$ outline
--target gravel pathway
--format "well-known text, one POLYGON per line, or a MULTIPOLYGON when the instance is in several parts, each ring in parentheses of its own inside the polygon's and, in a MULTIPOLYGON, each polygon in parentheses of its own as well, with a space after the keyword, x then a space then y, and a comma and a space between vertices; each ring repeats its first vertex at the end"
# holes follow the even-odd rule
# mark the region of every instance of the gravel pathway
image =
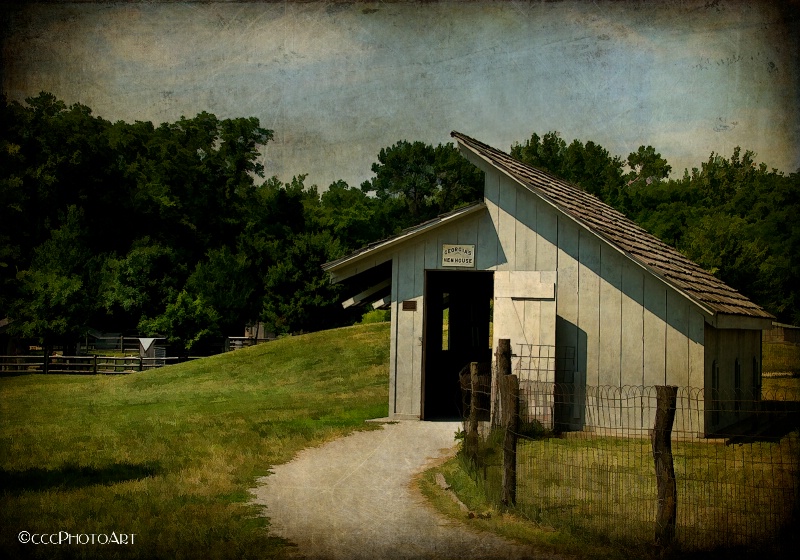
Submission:
POLYGON ((274 474, 259 479, 257 488, 253 489, 254 502, 265 507, 264 514, 270 517, 270 532, 297 544, 297 555, 310 559, 496 559, 551 558, 525 546, 517 544, 492 534, 473 531, 463 523, 446 518, 433 510, 412 482, 413 477, 434 461, 454 452, 454 436, 459 427, 457 422, 431 422, 406 421, 385 425, 382 430, 358 432, 319 447, 304 450, 291 462, 274 468, 274 474))

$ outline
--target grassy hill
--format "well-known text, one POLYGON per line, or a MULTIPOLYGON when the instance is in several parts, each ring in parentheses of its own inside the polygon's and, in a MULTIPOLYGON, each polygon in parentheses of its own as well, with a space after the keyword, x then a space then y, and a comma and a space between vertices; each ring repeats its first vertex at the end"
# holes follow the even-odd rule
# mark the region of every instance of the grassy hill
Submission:
POLYGON ((284 556, 286 543, 267 537, 266 522, 248 502, 248 488, 273 465, 288 461, 299 450, 367 426, 363 420, 387 415, 389 324, 383 323, 357 326, 284 339, 232 353, 127 376, 29 376, 0 378, 0 549, 5 557, 87 558, 104 557, 137 558, 259 558, 284 556), (135 534, 134 545, 97 544, 48 546, 20 545, 17 534, 22 530, 32 533, 135 534))

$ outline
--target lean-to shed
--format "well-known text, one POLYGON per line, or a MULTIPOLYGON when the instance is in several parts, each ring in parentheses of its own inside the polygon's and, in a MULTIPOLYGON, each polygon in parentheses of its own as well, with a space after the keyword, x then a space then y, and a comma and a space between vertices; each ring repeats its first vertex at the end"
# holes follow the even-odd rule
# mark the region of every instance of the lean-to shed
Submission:
MULTIPOLYGON (((753 395, 760 389, 761 331, 770 327, 773 316, 595 197, 566 182, 465 135, 452 133, 463 155, 486 174, 484 200, 409 229, 324 266, 334 282, 368 278, 371 287, 351 298, 351 302, 381 300, 391 306, 391 345, 389 410, 391 418, 432 418, 458 415, 460 403, 458 372, 471 361, 490 362, 499 339, 510 338, 517 368, 531 355, 555 355, 556 367, 545 369, 538 380, 568 384, 574 387, 674 385, 704 389, 706 410, 712 408, 709 399, 722 394, 753 395)), ((722 405, 721 413, 707 414, 699 432, 708 433, 738 420, 739 407, 726 411, 722 405)), ((576 399, 573 410, 566 411, 566 425, 580 429, 583 404, 576 399)))

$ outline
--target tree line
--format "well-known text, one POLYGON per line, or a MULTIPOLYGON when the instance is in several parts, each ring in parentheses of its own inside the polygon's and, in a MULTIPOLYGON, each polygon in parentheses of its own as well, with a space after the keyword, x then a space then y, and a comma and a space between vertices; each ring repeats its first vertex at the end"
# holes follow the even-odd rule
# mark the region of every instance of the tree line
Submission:
MULTIPOLYGON (((254 118, 221 119, 206 112, 168 124, 112 122, 93 115, 91 109, 80 104, 69 105, 44 92, 22 104, 0 97, 0 318, 10 318, 9 333, 48 346, 58 344, 71 347, 91 328, 166 337, 183 352, 201 353, 222 337, 241 334, 245 325, 261 321, 275 334, 317 330, 355 322, 358 312, 341 308, 341 286, 331 284, 319 266, 376 240, 482 197, 483 175, 451 145, 400 141, 378 152, 371 179, 356 187, 337 180, 322 192, 299 174, 286 183, 268 174, 259 160, 274 135, 254 118)), ((800 266, 792 258, 800 247, 798 172, 787 176, 754 162, 754 153, 737 149, 729 159, 716 154, 680 179, 669 179, 670 167, 652 147, 642 147, 625 161, 592 142, 566 144, 555 132, 511 146, 513 156, 567 179, 615 207, 784 320, 800 322, 800 266)))

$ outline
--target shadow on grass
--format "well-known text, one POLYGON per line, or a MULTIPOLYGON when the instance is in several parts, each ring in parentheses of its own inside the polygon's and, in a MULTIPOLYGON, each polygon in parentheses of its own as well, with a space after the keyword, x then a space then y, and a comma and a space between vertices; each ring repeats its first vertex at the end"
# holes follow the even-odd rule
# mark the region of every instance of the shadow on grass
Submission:
POLYGON ((39 491, 59 489, 75 489, 98 485, 109 485, 122 482, 142 479, 160 474, 164 471, 156 461, 142 464, 116 463, 102 467, 91 467, 74 464, 65 464, 58 468, 54 469, 32 468, 20 471, 0 469, 0 492, 18 494, 27 491, 39 491))

